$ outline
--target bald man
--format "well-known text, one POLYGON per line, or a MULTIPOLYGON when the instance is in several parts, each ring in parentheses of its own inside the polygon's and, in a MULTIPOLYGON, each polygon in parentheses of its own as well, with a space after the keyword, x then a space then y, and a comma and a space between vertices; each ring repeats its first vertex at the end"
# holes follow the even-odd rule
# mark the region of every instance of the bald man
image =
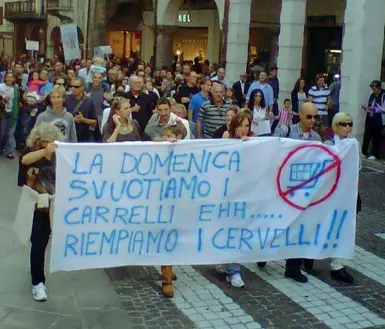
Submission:
MULTIPOLYGON (((323 142, 319 134, 313 130, 313 128, 317 120, 319 120, 317 107, 312 102, 306 102, 299 111, 300 122, 289 127, 282 126, 275 131, 274 136, 278 137, 282 137, 300 140, 318 141, 323 142)), ((287 259, 286 264, 285 277, 290 278, 301 283, 306 283, 309 279, 304 275, 302 274, 301 269, 302 263, 308 272, 312 271, 314 259, 307 259, 297 258, 295 259, 287 259)), ((354 279, 346 270, 339 259, 333 259, 331 266, 331 277, 337 280, 348 283, 352 283, 354 279)), ((266 267, 266 262, 261 262, 257 264, 261 268, 266 267)))
POLYGON ((130 89, 127 93, 127 98, 130 99, 132 106, 135 106, 135 110, 132 114, 133 119, 137 120, 143 133, 152 115, 155 108, 152 98, 147 94, 142 92, 144 86, 144 82, 143 78, 134 75, 131 76, 129 81, 130 89))
POLYGON ((316 107, 313 103, 307 102, 301 108, 299 112, 300 122, 297 124, 293 125, 289 128, 285 126, 281 127, 275 130, 274 136, 279 137, 284 137, 294 139, 303 140, 322 141, 322 140, 319 134, 313 130, 314 125, 319 118, 318 111, 316 107))

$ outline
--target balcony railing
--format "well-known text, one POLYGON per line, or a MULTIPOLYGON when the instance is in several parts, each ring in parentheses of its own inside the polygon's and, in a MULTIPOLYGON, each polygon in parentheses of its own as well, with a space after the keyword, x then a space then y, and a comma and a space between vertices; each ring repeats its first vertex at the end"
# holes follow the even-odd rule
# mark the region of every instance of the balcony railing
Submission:
POLYGON ((71 11, 73 8, 72 0, 47 0, 47 11, 71 11))
POLYGON ((24 1, 5 2, 5 18, 10 21, 14 20, 23 19, 44 19, 45 17, 44 8, 42 4, 42 0, 26 0, 24 1))

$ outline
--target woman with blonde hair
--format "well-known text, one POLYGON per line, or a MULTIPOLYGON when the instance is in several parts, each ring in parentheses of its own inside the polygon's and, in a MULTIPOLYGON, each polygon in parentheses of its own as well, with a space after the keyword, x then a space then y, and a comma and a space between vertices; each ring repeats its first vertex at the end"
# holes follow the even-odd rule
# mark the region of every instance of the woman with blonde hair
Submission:
MULTIPOLYGON (((325 141, 325 144, 330 145, 337 145, 345 139, 349 138, 350 133, 352 132, 353 124, 353 120, 350 114, 342 112, 337 112, 333 118, 332 123, 332 128, 334 135, 332 139, 328 141, 325 141)), ((339 258, 333 258, 330 265, 331 271, 331 277, 335 280, 350 284, 354 284, 354 278, 346 269, 343 263, 343 259, 339 258)), ((312 270, 314 259, 304 259, 304 265, 307 270, 312 270)), ((358 193, 357 200, 357 204, 356 211, 358 214, 361 210, 361 199, 358 193)))
POLYGON ((58 128, 51 123, 43 122, 32 129, 27 141, 27 147, 24 154, 20 158, 19 185, 26 185, 37 193, 42 196, 46 196, 46 200, 44 203, 44 198, 38 199, 33 215, 33 220, 31 236, 30 266, 32 281, 32 290, 33 298, 37 301, 47 301, 47 289, 45 285, 46 278, 44 273, 45 259, 45 253, 48 243, 51 231, 50 220, 50 207, 48 195, 54 196, 55 192, 55 152, 56 148, 54 142, 55 140, 63 141, 65 138, 58 128))

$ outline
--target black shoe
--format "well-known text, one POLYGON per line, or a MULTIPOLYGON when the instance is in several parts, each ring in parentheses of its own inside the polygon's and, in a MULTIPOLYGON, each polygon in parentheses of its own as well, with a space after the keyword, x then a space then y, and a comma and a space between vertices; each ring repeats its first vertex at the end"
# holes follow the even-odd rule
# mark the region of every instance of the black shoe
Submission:
POLYGON ((343 282, 348 284, 352 284, 354 283, 354 279, 352 275, 348 273, 346 269, 344 268, 343 268, 339 270, 332 270, 331 273, 331 277, 335 280, 343 282))
POLYGON ((315 259, 304 259, 303 262, 304 268, 307 272, 311 272, 313 270, 314 260, 315 259))
POLYGON ((10 155, 9 153, 6 157, 9 159, 14 159, 14 155, 10 153, 10 155))
POLYGON ((285 276, 286 278, 290 278, 297 282, 301 283, 305 283, 308 282, 308 278, 304 275, 302 274, 300 270, 298 271, 285 271, 285 276))
POLYGON ((261 268, 261 270, 264 269, 266 266, 267 262, 257 262, 257 264, 260 270, 261 268))

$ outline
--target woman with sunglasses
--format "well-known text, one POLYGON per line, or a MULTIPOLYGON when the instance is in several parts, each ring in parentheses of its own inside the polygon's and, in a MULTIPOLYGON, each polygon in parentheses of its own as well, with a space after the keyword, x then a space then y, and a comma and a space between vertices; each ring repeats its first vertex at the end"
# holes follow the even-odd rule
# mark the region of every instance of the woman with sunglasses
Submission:
POLYGON ((271 134, 271 128, 270 115, 268 109, 267 109, 263 91, 259 89, 255 89, 250 96, 250 100, 247 107, 252 113, 252 124, 251 129, 256 136, 266 136, 271 134))
MULTIPOLYGON (((338 145, 343 140, 349 138, 349 134, 351 133, 353 126, 353 121, 351 115, 343 112, 339 112, 333 117, 332 124, 332 128, 334 135, 332 139, 328 141, 325 141, 325 144, 330 145, 338 145)), ((343 264, 343 259, 334 257, 330 265, 331 271, 331 277, 335 280, 350 284, 354 284, 354 279, 352 275, 347 271, 343 264)), ((306 270, 311 271, 313 267, 314 259, 304 259, 304 265, 306 270)), ((361 211, 361 199, 358 194, 357 203, 357 207, 356 209, 357 213, 361 211)))

